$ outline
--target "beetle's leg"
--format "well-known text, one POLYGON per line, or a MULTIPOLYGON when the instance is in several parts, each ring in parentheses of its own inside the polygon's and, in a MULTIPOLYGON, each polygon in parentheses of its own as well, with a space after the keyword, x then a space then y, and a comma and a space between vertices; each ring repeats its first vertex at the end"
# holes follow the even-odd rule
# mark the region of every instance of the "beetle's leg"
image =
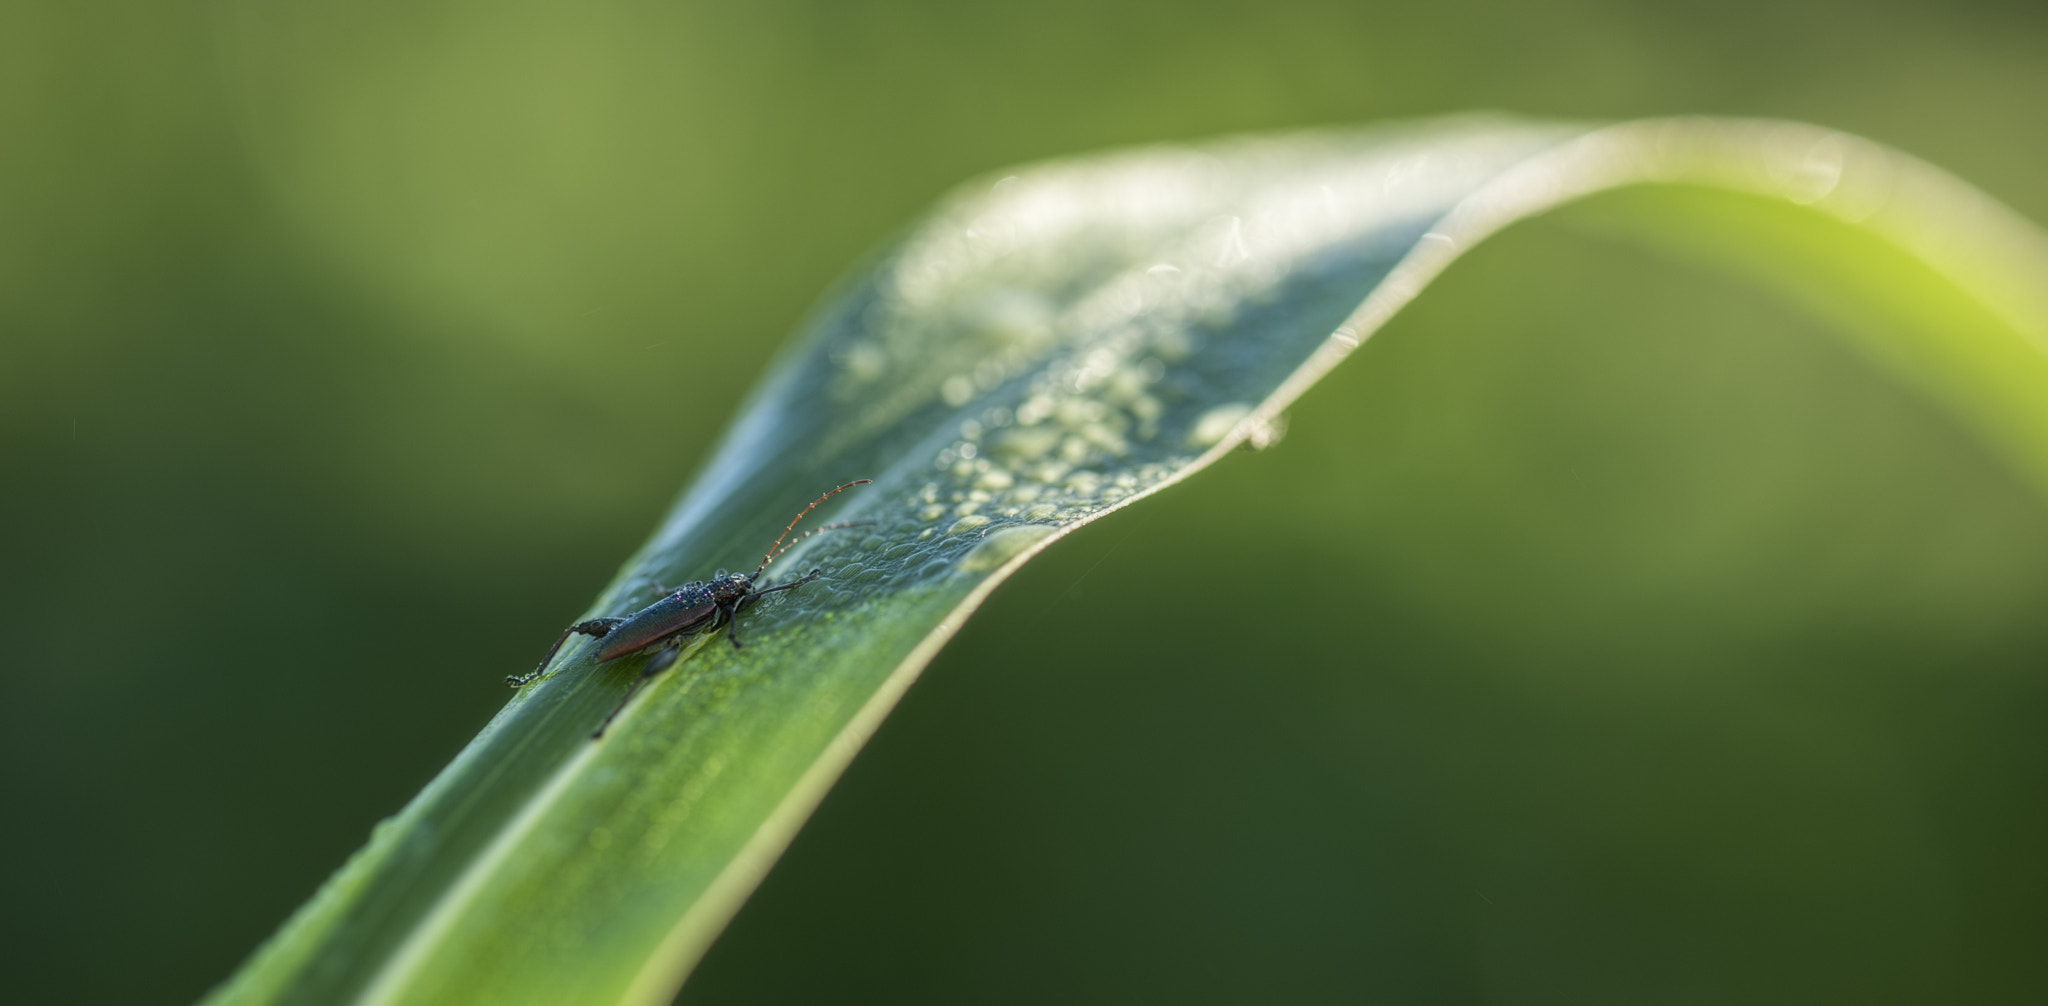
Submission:
POLYGON ((642 679, 654 676, 674 665, 681 655, 682 641, 678 639, 669 645, 653 654, 643 666, 640 677, 642 679))
POLYGON ((762 595, 774 592, 793 589, 818 578, 822 575, 822 570, 815 568, 806 575, 793 581, 754 591, 746 596, 749 601, 762 595))
POLYGON ((731 624, 728 628, 728 638, 736 649, 742 647, 736 636, 736 617, 739 611, 750 605, 764 595, 779 591, 794 589, 819 577, 823 571, 814 568, 809 574, 794 581, 754 591, 736 598, 731 604, 730 609, 720 607, 720 615, 731 624))
POLYGON ((568 637, 573 634, 582 634, 601 638, 627 619, 619 617, 602 617, 574 624, 564 630, 533 672, 526 675, 508 676, 505 680, 510 687, 520 687, 540 677, 568 637))
POLYGON ((710 623, 694 631, 700 634, 708 634, 714 632, 729 622, 734 612, 730 611, 722 604, 714 602, 714 607, 710 623))
POLYGON ((593 740, 601 738, 608 726, 630 701, 640 687, 650 678, 673 666, 681 654, 681 640, 677 639, 650 656, 620 701, 601 723, 591 736, 593 740))
POLYGON ((737 614, 740 603, 745 597, 732 601, 730 606, 720 606, 719 611, 720 615, 727 628, 727 638, 735 650, 741 649, 742 645, 737 636, 737 614))
POLYGON ((766 594, 793 589, 818 578, 822 571, 814 568, 809 574, 796 580, 751 592, 740 597, 734 602, 733 609, 735 615, 766 594))

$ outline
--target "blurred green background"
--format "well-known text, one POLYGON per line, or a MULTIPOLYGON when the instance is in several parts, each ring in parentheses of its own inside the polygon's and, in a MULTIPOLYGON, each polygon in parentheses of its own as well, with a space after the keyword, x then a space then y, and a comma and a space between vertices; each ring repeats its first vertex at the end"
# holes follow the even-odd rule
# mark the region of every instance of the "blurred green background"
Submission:
MULTIPOLYGON (((0 775, 0 890, 11 1001, 190 1001, 237 964, 507 699, 499 678, 524 669, 655 523, 772 352, 831 283, 955 181, 1017 161, 1120 144, 1484 108, 1570 118, 1701 112, 1805 118, 1907 148, 2048 221, 2048 15, 2025 4, 945 3, 16 2, 0 5, 0 775)), ((1023 571, 937 660, 711 953, 683 1002, 804 1001, 2039 1002, 2048 979, 2048 510, 1952 418, 1898 387, 1786 298, 1616 241, 1572 209, 1484 245, 1297 407, 1291 437, 1094 526, 1023 571)))

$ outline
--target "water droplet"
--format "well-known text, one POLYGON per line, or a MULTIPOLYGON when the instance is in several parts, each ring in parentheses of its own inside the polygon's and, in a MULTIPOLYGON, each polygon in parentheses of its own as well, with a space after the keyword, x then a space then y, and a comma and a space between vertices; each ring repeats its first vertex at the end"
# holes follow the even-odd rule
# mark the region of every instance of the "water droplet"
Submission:
POLYGON ((992 522, 990 518, 976 513, 961 517, 946 530, 947 535, 959 534, 985 526, 992 522))
POLYGON ((1250 405, 1243 403, 1232 403, 1213 408, 1202 414, 1196 421, 1187 436, 1186 441, 1190 447, 1204 448, 1213 446, 1231 435, 1235 428, 1252 410, 1250 405))
POLYGON ((1003 528, 989 534, 985 540, 968 552, 957 564, 958 569, 968 572, 983 572, 995 570, 1019 554, 1056 533, 1056 529, 1045 525, 1023 525, 1003 528))

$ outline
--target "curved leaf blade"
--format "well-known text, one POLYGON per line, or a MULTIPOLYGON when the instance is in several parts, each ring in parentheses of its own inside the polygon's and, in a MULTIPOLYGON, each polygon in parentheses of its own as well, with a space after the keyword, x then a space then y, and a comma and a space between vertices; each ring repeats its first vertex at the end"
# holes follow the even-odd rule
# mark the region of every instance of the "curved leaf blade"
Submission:
MULTIPOLYGON (((580 645, 517 699, 222 989, 215 1002, 663 1002, 923 665, 1008 572, 1065 532, 1181 478, 1238 445, 1276 436, 1278 412, 1472 243, 1505 224, 1588 192, 1642 182, 1692 182, 1788 198, 1869 226, 1969 289, 2008 323, 1978 340, 2041 369, 2044 308, 2023 278, 2045 274, 2038 235, 1938 172, 1863 142, 1803 126, 1690 121, 1590 127, 1463 119, 1388 129, 1149 150, 1040 166, 964 189, 840 294, 756 393, 693 488, 590 612, 623 614, 652 601, 658 585, 751 565, 788 516, 827 486, 866 476, 876 483, 837 500, 832 517, 874 523, 802 543, 777 570, 823 569, 826 578, 749 611, 740 652, 711 637, 643 691, 600 744, 586 737, 637 672, 637 660, 595 667, 580 645), (1987 243, 2004 272, 1978 262, 1987 243), (1962 245, 1927 237, 1970 233, 1962 245)), ((1990 423, 2032 445, 2048 445, 2048 413, 2009 395, 1990 423)), ((2048 368, 2013 387, 2048 387, 2048 368)))

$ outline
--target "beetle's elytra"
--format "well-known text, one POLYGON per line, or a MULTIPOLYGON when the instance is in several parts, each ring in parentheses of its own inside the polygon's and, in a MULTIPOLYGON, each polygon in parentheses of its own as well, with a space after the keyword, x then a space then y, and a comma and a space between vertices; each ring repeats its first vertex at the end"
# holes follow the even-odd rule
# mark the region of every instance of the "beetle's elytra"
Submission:
POLYGON ((624 697, 591 736, 600 738, 611 721, 621 712, 643 682, 674 664, 680 655, 682 646, 687 638, 727 626, 727 638, 736 650, 742 647, 736 631, 736 616, 743 608, 767 594, 794 589, 819 577, 822 571, 815 568, 803 577, 778 585, 756 589, 755 580, 777 556, 812 534, 868 522, 854 521, 817 527, 785 545, 784 540, 806 514, 838 492, 873 480, 863 479, 840 485, 816 499, 788 524, 753 573, 726 573, 706 582, 692 582, 669 591, 645 608, 625 617, 602 617, 576 623, 563 630, 535 670, 527 675, 506 677, 507 684, 517 688, 541 677, 565 641, 576 633, 604 640, 595 658, 600 663, 644 653, 652 654, 624 697))

